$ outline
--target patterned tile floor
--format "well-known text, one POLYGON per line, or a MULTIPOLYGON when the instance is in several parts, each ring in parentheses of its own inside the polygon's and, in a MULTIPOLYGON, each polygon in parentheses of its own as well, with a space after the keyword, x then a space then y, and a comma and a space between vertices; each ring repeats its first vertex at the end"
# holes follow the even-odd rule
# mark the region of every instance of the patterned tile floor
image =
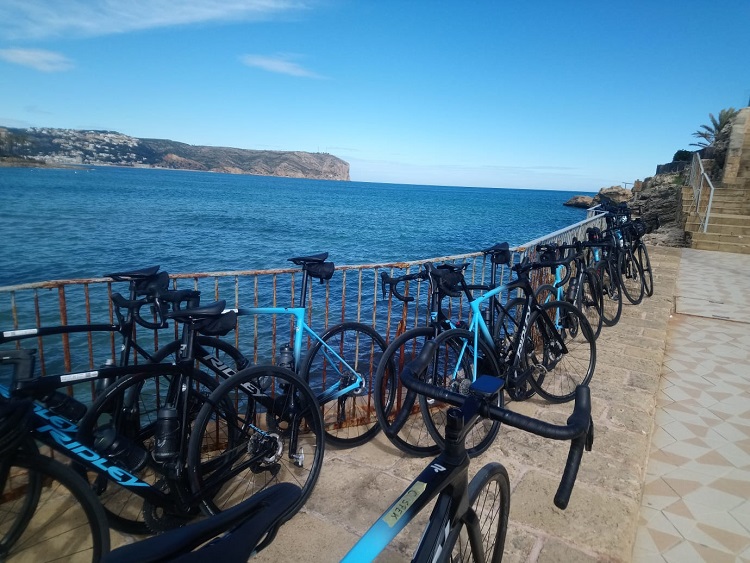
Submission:
POLYGON ((683 249, 676 290, 676 312, 670 320, 663 368, 638 530, 633 555, 635 563, 668 563, 750 561, 750 256, 683 249))

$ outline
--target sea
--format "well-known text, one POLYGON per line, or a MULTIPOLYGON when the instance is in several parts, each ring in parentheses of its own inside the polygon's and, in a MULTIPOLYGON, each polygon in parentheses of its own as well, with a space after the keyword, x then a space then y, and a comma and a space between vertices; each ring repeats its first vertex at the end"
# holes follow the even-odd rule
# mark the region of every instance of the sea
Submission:
POLYGON ((207 272, 286 268, 290 257, 327 251, 335 264, 355 264, 406 261, 474 252, 503 241, 518 245, 586 218, 584 210, 563 206, 567 199, 587 192, 521 189, 433 186, 297 179, 171 170, 95 167, 56 169, 24 168, 0 168, 0 287, 49 280, 99 277, 109 273, 159 264, 170 273, 207 272))

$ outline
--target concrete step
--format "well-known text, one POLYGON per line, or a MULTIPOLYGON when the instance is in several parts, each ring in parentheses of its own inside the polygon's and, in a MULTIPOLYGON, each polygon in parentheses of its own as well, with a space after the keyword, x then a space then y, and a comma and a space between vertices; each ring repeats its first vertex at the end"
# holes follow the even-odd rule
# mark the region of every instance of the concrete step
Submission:
POLYGON ((714 233, 707 233, 695 232, 691 234, 691 248, 706 250, 716 250, 726 252, 732 252, 746 254, 750 254, 750 238, 733 235, 714 233))
MULTIPOLYGON (((748 219, 748 223, 744 225, 732 225, 718 224, 711 221, 708 226, 707 232, 712 233, 746 237, 750 238, 750 216, 748 219)), ((696 218, 692 218, 687 221, 685 225, 685 231, 700 232, 700 221, 696 218)))
MULTIPOLYGON (((732 214, 724 214, 711 212, 709 224, 715 225, 732 226, 739 226, 741 227, 750 224, 750 215, 732 214)), ((697 216, 694 212, 689 214, 685 224, 693 222, 696 224, 700 223, 697 216)))
POLYGON ((750 244, 722 243, 710 241, 693 240, 691 244, 691 248, 701 250, 707 250, 743 254, 750 254, 750 244))

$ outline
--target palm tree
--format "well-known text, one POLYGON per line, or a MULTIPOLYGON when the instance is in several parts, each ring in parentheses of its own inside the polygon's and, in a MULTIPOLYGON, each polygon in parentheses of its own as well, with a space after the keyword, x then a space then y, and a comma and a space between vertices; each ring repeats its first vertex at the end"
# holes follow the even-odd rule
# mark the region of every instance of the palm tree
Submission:
POLYGON ((693 136, 702 140, 696 143, 691 143, 691 146, 705 147, 714 146, 718 140, 722 140, 729 135, 731 128, 731 122, 739 111, 731 107, 726 109, 722 109, 719 113, 718 121, 713 114, 709 114, 711 125, 701 125, 701 129, 692 134, 693 136))

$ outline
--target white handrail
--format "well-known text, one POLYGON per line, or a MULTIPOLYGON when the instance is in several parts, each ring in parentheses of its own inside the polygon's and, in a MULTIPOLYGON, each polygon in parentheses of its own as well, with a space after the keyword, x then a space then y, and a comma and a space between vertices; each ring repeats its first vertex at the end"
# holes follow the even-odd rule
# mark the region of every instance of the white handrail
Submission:
POLYGON ((704 233, 707 232, 714 193, 714 187, 703 166, 699 153, 695 152, 693 156, 690 175, 689 184, 693 189, 693 202, 695 206, 696 213, 700 221, 700 228, 704 233), (702 216, 700 208, 701 197, 703 192, 703 188, 706 183, 710 189, 708 203, 706 209, 705 216, 702 216))

